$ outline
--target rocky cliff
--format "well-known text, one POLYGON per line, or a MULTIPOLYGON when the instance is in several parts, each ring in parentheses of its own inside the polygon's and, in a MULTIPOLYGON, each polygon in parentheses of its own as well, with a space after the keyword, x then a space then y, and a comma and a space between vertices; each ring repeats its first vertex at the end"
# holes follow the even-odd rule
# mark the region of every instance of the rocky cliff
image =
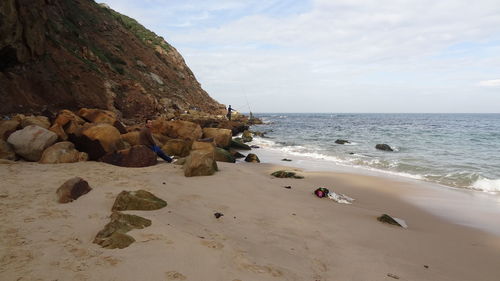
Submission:
POLYGON ((224 110, 224 106, 212 99, 201 87, 179 53, 161 37, 146 29, 135 20, 114 11, 108 7, 90 0, 1 0, 0 8, 0 114, 21 113, 36 113, 47 109, 54 112, 60 109, 75 109, 83 107, 98 108, 115 111, 125 119, 141 118, 145 116, 195 108, 210 113, 217 114, 224 110))

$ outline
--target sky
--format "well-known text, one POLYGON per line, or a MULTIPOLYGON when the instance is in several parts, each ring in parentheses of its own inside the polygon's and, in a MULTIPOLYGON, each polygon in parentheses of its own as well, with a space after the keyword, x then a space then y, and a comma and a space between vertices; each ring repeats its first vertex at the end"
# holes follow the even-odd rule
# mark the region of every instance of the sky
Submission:
POLYGON ((289 0, 186 0, 182 1, 164 0, 101 0, 113 9, 136 19, 142 24, 164 38, 180 52, 202 86, 213 98, 242 112, 256 112, 415 113, 500 113, 500 0, 494 0, 289 0))

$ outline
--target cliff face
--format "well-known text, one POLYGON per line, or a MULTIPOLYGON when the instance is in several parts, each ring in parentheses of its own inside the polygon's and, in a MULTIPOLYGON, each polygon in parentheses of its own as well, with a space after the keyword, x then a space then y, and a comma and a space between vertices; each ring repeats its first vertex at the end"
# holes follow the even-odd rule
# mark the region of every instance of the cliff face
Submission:
POLYGON ((209 96, 201 87, 179 53, 163 39, 133 20, 91 0, 1 0, 0 8, 0 114, 38 112, 45 108, 53 111, 64 108, 75 109, 83 107, 100 108, 116 111, 125 118, 140 118, 144 116, 176 110, 187 110, 194 107, 209 113, 218 113, 225 108, 209 96))

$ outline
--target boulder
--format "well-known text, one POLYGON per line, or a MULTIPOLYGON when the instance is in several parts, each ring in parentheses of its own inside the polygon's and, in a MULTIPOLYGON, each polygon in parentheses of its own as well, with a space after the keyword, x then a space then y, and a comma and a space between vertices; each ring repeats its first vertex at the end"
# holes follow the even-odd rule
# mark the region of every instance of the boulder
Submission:
POLYGON ((184 171, 184 175, 187 177, 196 176, 205 176, 214 174, 218 169, 216 162, 214 158, 214 152, 203 150, 193 150, 187 158, 185 163, 183 167, 184 171))
POLYGON ((253 139, 252 133, 248 130, 245 130, 242 135, 242 141, 245 142, 251 142, 253 139))
POLYGON ((5 141, 6 140, 0 139, 0 159, 11 160, 15 161, 17 158, 15 152, 10 144, 5 141))
POLYGON ((173 139, 166 141, 167 142, 163 145, 162 150, 168 155, 173 155, 181 157, 185 157, 189 155, 189 152, 191 148, 191 142, 187 140, 179 139, 173 139))
POLYGON ((86 122, 84 120, 75 114, 71 111, 67 110, 60 110, 54 122, 54 124, 58 124, 62 127, 65 128, 65 126, 70 122, 74 122, 76 126, 77 125, 82 125, 86 122))
POLYGON ((89 122, 96 123, 105 123, 110 125, 114 125, 117 120, 117 118, 116 113, 107 110, 97 109, 82 108, 78 111, 77 115, 81 117, 89 122))
POLYGON ((338 139, 334 142, 337 144, 343 144, 341 145, 348 143, 350 143, 350 141, 342 139, 338 139))
POLYGON ((84 152, 80 152, 76 150, 73 143, 69 142, 59 142, 45 149, 38 163, 47 164, 68 163, 72 163, 82 161, 88 161, 88 154, 84 152))
POLYGON ((112 208, 112 211, 137 210, 155 210, 160 209, 167 206, 167 202, 155 196, 151 193, 147 191, 143 190, 139 190, 135 191, 122 191, 117 197, 112 208))
POLYGON ((100 231, 99 231, 94 240, 93 243, 100 245, 104 248, 113 249, 117 248, 122 249, 127 247, 134 242, 136 242, 134 238, 126 234, 128 232, 133 229, 142 229, 151 225, 151 220, 143 218, 137 215, 125 214, 118 212, 113 212, 111 216, 111 221, 100 231))
POLYGON ((122 140, 126 141, 128 143, 132 146, 136 145, 140 145, 140 137, 139 139, 140 132, 138 131, 133 131, 121 135, 122 140))
POLYGON ((58 135, 58 140, 65 141, 69 138, 68 137, 62 126, 59 124, 55 123, 48 129, 58 135))
POLYGON ((156 153, 149 148, 143 145, 137 145, 127 149, 125 149, 109 153, 103 156, 100 160, 103 162, 114 165, 124 167, 146 167, 156 165, 157 161, 157 157, 156 153))
POLYGON ((42 116, 29 116, 24 118, 23 118, 21 122, 21 127, 24 128, 31 125, 35 125, 41 127, 45 129, 48 129, 51 125, 48 117, 42 116))
POLYGON ((1 120, 0 123, 0 139, 7 140, 11 133, 15 132, 19 127, 21 123, 15 120, 1 120))
POLYGON ((245 161, 245 162, 258 163, 260 163, 260 159, 258 158, 256 154, 250 153, 246 156, 245 161))
POLYGON ((377 144, 375 147, 376 149, 386 151, 393 151, 393 150, 389 145, 385 144, 377 144))
POLYGON ((231 144, 230 146, 237 149, 247 150, 251 150, 251 147, 247 145, 242 142, 241 138, 234 138, 233 140, 232 138, 231 144))
POLYGON ((272 173, 271 175, 278 178, 291 178, 302 179, 305 177, 297 175, 295 172, 291 172, 282 170, 280 170, 272 173))
POLYGON ((51 145, 57 140, 57 135, 50 131, 41 127, 34 125, 30 125, 21 130, 15 132, 11 134, 7 140, 13 147, 14 151, 19 155, 25 159, 31 161, 38 161, 41 157, 44 150, 51 145))
POLYGON ((93 140, 87 137, 88 136, 71 134, 69 135, 68 136, 68 140, 74 144, 77 150, 82 151, 88 154, 88 160, 98 161, 100 158, 106 154, 106 152, 101 144, 99 140, 93 140))
POLYGON ((215 161, 222 162, 235 163, 236 161, 235 157, 228 151, 224 149, 217 147, 215 149, 214 157, 215 161))
POLYGON ((225 148, 229 146, 231 142, 232 136, 232 134, 231 130, 227 129, 215 128, 204 128, 203 131, 203 137, 206 138, 213 138, 216 145, 217 146, 221 148, 225 148))
POLYGON ((120 133, 115 127, 106 123, 99 123, 95 124, 87 124, 82 128, 81 135, 85 136, 91 140, 98 140, 102 147, 106 153, 110 153, 123 148, 123 145, 120 133))
POLYGON ((198 139, 202 137, 202 131, 201 127, 197 124, 192 122, 179 120, 171 121, 166 121, 162 119, 158 119, 153 121, 153 125, 151 129, 152 133, 156 133, 165 135, 175 139, 184 139, 193 141, 198 139))
POLYGON ((192 143, 191 150, 201 150, 211 152, 213 153, 214 152, 216 147, 214 142, 199 141, 195 141, 192 143))
POLYGON ((88 185, 88 182, 79 177, 75 177, 68 180, 64 183, 57 189, 56 193, 58 197, 58 203, 66 203, 71 202, 77 199, 81 196, 87 193, 93 189, 88 185))

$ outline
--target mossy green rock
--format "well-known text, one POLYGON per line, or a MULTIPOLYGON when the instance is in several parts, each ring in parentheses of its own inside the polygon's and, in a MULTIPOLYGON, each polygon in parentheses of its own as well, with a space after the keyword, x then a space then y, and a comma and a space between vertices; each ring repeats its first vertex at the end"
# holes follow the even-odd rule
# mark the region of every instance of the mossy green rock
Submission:
POLYGON ((242 139, 240 138, 236 138, 232 139, 230 146, 234 148, 245 150, 251 150, 251 147, 243 143, 242 139))
POLYGON ((251 142, 253 139, 252 133, 250 131, 246 130, 245 130, 242 135, 242 141, 245 142, 251 142))
POLYGON ((133 229, 141 229, 147 227, 151 225, 151 221, 149 220, 135 215, 125 214, 118 212, 114 212, 111 216, 111 220, 96 236, 93 242, 100 245, 105 248, 112 249, 118 248, 122 249, 127 247, 134 242, 136 242, 134 238, 126 234, 129 231, 133 229))
POLYGON ((155 210, 160 209, 167 206, 167 202, 155 196, 151 193, 147 191, 143 190, 139 190, 135 191, 123 191, 118 195, 112 208, 112 211, 137 210, 155 210))
POLYGON ((260 163, 260 160, 256 154, 250 153, 246 156, 245 161, 247 162, 256 163, 260 163))
POLYGON ((305 177, 297 175, 295 172, 291 172, 282 170, 280 170, 272 173, 271 175, 278 178, 291 178, 302 179, 305 177))
POLYGON ((215 149, 214 156, 215 160, 221 162, 235 163, 236 161, 235 157, 228 151, 224 149, 217 147, 215 149))

